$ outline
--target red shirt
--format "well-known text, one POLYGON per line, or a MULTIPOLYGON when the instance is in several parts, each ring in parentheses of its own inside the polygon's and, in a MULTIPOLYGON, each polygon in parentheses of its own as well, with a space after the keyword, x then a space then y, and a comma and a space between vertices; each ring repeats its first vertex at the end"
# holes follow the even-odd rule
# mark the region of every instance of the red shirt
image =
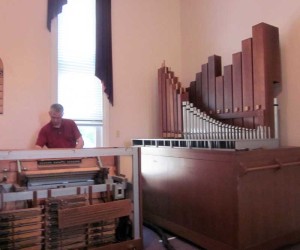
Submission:
POLYGON ((62 119, 61 127, 57 128, 53 127, 52 123, 50 122, 43 127, 41 129, 38 136, 36 143, 36 145, 38 145, 41 147, 45 146, 49 148, 75 148, 76 146, 76 141, 80 136, 81 138, 81 134, 76 124, 73 120, 67 119, 62 119))

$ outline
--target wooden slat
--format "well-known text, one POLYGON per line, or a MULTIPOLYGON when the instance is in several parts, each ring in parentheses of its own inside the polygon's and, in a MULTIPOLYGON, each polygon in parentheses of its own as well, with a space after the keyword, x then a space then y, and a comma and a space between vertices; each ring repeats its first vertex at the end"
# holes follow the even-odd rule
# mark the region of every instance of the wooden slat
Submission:
MULTIPOLYGON (((233 112, 242 112, 243 103, 242 102, 242 53, 240 52, 236 52, 238 53, 233 54, 232 58, 233 64, 233 112)), ((239 126, 243 126, 243 122, 242 119, 235 119, 234 121, 234 125, 239 126)))
POLYGON ((172 88, 173 94, 172 92, 173 102, 173 113, 174 121, 173 119, 174 127, 174 138, 177 138, 178 132, 178 112, 177 95, 178 94, 180 87, 181 87, 179 82, 173 85, 173 90, 172 88))
POLYGON ((208 64, 203 64, 202 67, 202 98, 203 108, 202 106, 203 111, 208 111, 209 103, 209 95, 208 78, 208 64))
POLYGON ((167 79, 167 90, 166 88, 167 96, 167 138, 173 138, 174 136, 174 100, 173 85, 177 83, 178 79, 177 77, 174 77, 170 79, 167 79))
POLYGON ((26 171, 22 172, 23 175, 27 177, 39 177, 55 175, 60 175, 65 174, 63 175, 68 175, 73 174, 71 175, 79 174, 92 173, 96 173, 99 171, 99 167, 92 167, 88 168, 84 168, 66 169, 56 169, 38 170, 26 171))
POLYGON ((87 206, 82 207, 78 208, 63 209, 59 209, 58 214, 59 227, 60 229, 74 226, 79 225, 97 222, 103 220, 107 220, 129 215, 130 215, 131 211, 131 202, 128 198, 124 200, 122 200, 104 203, 87 206))
POLYGON ((169 68, 165 67, 164 68, 161 73, 161 82, 162 100, 161 98, 162 104, 162 136, 165 137, 167 136, 168 126, 168 94, 167 87, 168 85, 167 80, 173 78, 174 76, 174 72, 170 71, 169 68))
POLYGON ((196 90, 195 105, 197 108, 201 108, 202 104, 202 98, 201 100, 202 96, 202 72, 198 72, 197 74, 196 72, 196 90))
POLYGON ((256 118, 254 123, 257 125, 262 125, 270 126, 272 135, 274 135, 274 112, 272 112, 273 108, 273 98, 279 94, 281 89, 281 63, 280 59, 279 36, 279 28, 263 23, 261 23, 252 27, 253 47, 253 66, 254 88, 254 107, 268 110, 264 119, 256 118))
POLYGON ((165 79, 166 73, 168 70, 168 68, 164 66, 162 66, 162 67, 158 69, 158 83, 159 107, 159 123, 160 135, 163 136, 163 132, 166 128, 166 123, 165 119, 166 115, 166 104, 164 100, 165 96, 165 79))
MULTIPOLYGON (((253 80, 253 68, 252 47, 252 38, 248 38, 250 39, 243 40, 242 43, 242 85, 243 85, 242 89, 243 95, 242 93, 243 99, 243 112, 248 112, 253 110, 254 108, 254 101, 253 80)), ((254 118, 244 118, 244 127, 249 128, 254 128, 254 118)))
POLYGON ((221 75, 221 57, 216 55, 215 55, 208 57, 208 77, 209 101, 209 114, 213 114, 216 113, 216 77, 221 75))
MULTIPOLYGON (((232 65, 226 65, 228 66, 224 66, 224 111, 225 113, 229 113, 233 112, 233 96, 232 77, 232 65)), ((228 120, 225 122, 232 125, 232 119, 228 120)))
POLYGON ((224 113, 224 81, 223 76, 220 76, 216 77, 216 113, 224 113))
POLYGON ((195 107, 196 103, 196 81, 192 81, 191 83, 190 81, 190 85, 189 92, 190 102, 194 104, 195 107))

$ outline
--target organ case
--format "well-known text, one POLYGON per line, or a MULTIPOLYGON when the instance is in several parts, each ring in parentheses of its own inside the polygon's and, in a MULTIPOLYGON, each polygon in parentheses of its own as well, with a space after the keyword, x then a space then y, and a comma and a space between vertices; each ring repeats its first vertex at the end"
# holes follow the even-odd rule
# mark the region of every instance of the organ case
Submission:
POLYGON ((152 139, 133 139, 133 145, 141 147, 141 163, 143 187, 143 218, 209 250, 217 250, 274 249, 300 241, 299 193, 300 173, 300 148, 279 148, 278 116, 277 97, 281 90, 281 72, 278 28, 264 23, 260 23, 252 27, 252 37, 242 41, 242 51, 232 54, 232 64, 224 66, 222 75, 221 57, 216 55, 210 56, 188 88, 184 88, 172 71, 164 65, 158 71, 160 138, 152 139))

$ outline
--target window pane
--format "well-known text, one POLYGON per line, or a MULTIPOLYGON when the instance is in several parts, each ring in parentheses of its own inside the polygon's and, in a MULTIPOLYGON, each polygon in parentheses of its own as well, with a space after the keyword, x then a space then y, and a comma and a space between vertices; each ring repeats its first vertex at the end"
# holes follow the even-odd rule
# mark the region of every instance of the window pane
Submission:
POLYGON ((83 137, 84 143, 84 148, 90 148, 100 146, 102 146, 101 142, 100 142, 96 139, 101 138, 102 138, 102 126, 97 126, 79 125, 78 127, 83 137))
POLYGON ((64 117, 75 120, 83 137, 85 143, 84 147, 87 148, 91 147, 102 146, 102 126, 103 114, 102 91, 102 85, 99 79, 94 76, 95 68, 95 0, 68 0, 68 4, 63 6, 63 11, 58 17, 58 102, 64 106, 65 110, 64 117))
POLYGON ((101 121, 103 118, 102 85, 99 79, 94 76, 95 68, 95 0, 69 0, 67 5, 64 4, 63 11, 58 17, 58 102, 64 106, 65 110, 65 117, 77 120, 96 120, 101 121))

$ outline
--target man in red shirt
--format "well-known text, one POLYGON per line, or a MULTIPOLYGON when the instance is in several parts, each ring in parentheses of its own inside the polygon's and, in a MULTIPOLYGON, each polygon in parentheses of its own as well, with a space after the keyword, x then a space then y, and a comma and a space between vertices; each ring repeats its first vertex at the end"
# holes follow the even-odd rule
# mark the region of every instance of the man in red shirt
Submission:
POLYGON ((53 104, 50 108, 49 114, 51 119, 49 123, 42 127, 38 135, 36 143, 36 148, 41 148, 45 147, 50 148, 83 148, 84 142, 81 134, 76 124, 73 120, 67 119, 62 118, 64 109, 62 105, 58 104, 53 104))

